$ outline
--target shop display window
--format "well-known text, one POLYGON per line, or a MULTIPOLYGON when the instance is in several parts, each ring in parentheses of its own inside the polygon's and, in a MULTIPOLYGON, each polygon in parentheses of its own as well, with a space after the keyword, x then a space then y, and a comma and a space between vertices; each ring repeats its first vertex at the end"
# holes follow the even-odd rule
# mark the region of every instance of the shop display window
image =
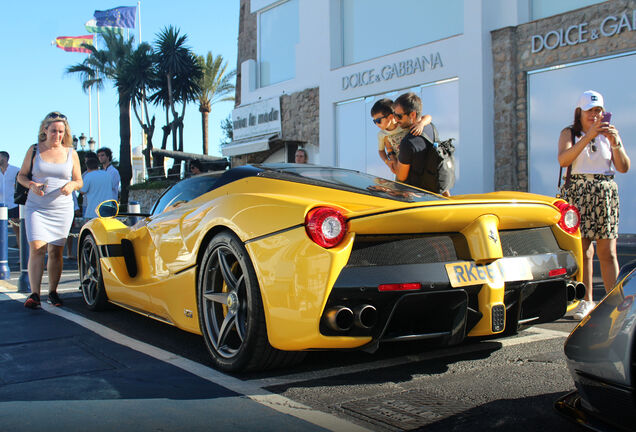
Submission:
POLYGON ((295 78, 296 48, 299 38, 299 21, 298 0, 289 0, 265 10, 259 14, 258 26, 259 76, 260 88, 273 84, 295 78))

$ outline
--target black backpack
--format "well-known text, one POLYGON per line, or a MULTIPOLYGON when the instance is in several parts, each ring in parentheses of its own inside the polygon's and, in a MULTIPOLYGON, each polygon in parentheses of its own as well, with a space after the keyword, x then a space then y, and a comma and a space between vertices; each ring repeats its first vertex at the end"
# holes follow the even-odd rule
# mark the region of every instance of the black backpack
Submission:
POLYGON ((424 138, 427 144, 426 156, 421 182, 422 187, 433 192, 440 193, 451 190, 455 183, 455 166, 453 138, 451 138, 440 142, 437 130, 432 122, 424 128, 421 136, 424 138))

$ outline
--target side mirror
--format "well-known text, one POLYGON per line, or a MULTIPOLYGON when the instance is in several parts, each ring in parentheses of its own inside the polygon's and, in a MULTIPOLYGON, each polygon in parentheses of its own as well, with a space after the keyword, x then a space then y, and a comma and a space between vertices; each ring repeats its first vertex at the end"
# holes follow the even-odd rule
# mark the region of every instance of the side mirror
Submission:
POLYGON ((113 200, 108 200, 99 204, 97 208, 96 207, 96 212, 99 217, 104 217, 104 218, 117 216, 119 211, 119 205, 117 201, 113 200))

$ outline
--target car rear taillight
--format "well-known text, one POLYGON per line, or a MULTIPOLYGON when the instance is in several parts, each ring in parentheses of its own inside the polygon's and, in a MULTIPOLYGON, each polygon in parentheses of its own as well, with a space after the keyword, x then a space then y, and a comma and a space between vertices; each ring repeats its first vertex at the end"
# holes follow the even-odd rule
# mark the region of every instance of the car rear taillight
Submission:
POLYGON ((318 207, 310 210, 305 219, 306 232, 313 241, 320 246, 326 248, 330 248, 339 244, 342 240, 347 232, 346 219, 339 210, 329 207, 318 207))
POLYGON ((578 230, 580 223, 580 214, 578 209, 574 206, 564 201, 560 200, 553 204, 559 209, 561 213, 561 217, 558 224, 562 229, 568 233, 573 234, 578 230))

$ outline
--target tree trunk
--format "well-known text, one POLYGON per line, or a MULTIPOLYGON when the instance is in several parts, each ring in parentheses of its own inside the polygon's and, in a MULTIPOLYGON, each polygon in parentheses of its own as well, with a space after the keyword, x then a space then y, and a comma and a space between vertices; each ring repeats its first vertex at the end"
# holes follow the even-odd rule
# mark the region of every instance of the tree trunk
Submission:
POLYGON ((120 149, 120 160, 119 169, 121 181, 121 190, 120 205, 127 210, 130 182, 132 177, 131 154, 131 145, 130 141, 131 137, 130 122, 130 101, 128 95, 120 92, 119 97, 120 149))
POLYGON ((208 155, 209 143, 208 129, 209 115, 210 111, 201 106, 200 110, 202 117, 202 140, 203 146, 202 151, 204 155, 208 155))

